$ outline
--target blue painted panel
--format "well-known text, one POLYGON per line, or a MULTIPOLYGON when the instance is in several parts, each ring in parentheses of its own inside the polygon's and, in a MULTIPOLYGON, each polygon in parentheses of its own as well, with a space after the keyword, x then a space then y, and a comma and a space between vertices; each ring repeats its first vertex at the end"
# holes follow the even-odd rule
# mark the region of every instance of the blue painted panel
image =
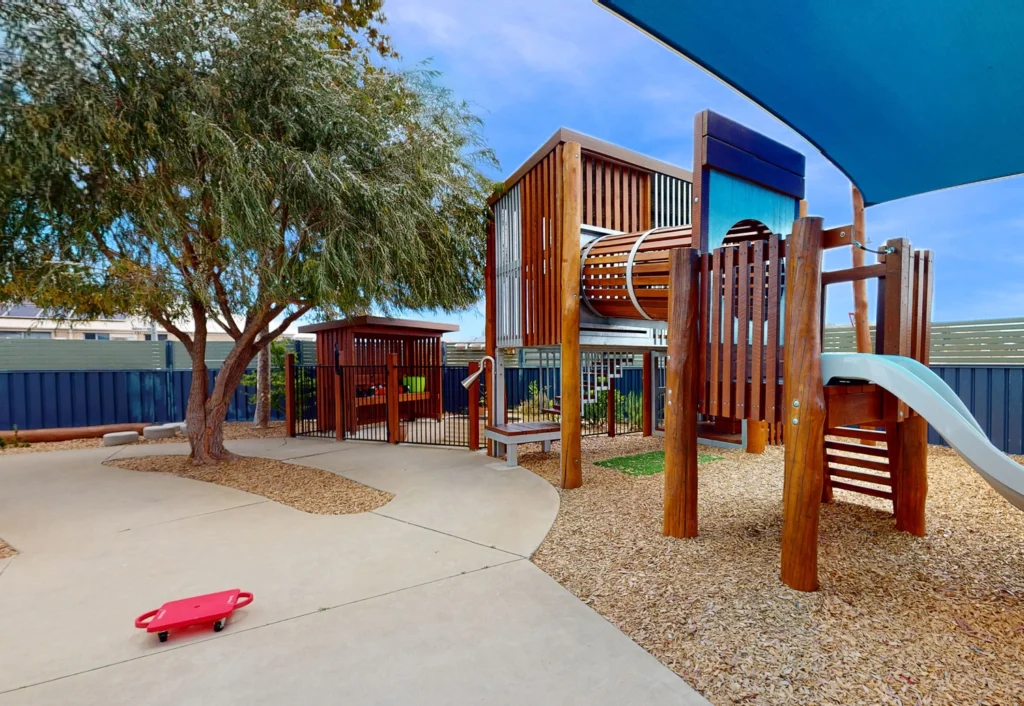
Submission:
POLYGON ((738 222, 748 219, 755 219, 763 223, 774 233, 789 234, 797 213, 798 201, 790 197, 727 174, 712 170, 709 178, 708 223, 708 233, 709 251, 721 246, 728 231, 738 222))

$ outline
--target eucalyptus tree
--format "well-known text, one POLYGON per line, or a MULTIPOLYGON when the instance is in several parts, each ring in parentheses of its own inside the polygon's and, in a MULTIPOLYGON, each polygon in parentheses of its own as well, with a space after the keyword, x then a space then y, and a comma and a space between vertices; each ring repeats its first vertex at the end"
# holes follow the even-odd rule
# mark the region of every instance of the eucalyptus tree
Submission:
POLYGON ((233 393, 253 356, 300 317, 324 318, 392 308, 459 310, 475 302, 482 286, 486 199, 493 187, 482 171, 494 162, 480 136, 478 119, 428 72, 399 73, 344 44, 316 12, 297 12, 278 0, 8 0, 0 42, 0 300, 28 299, 70 317, 122 313, 156 320, 181 341, 191 357, 193 376, 186 417, 193 461, 204 464, 231 456, 223 447, 223 424, 233 393), (235 342, 211 387, 205 360, 208 321, 215 321, 235 342))

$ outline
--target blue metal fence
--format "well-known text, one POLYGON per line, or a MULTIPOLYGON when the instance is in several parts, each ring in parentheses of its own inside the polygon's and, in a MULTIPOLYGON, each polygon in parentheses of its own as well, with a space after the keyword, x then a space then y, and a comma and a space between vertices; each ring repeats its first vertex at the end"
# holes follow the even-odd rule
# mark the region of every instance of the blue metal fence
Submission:
MULTIPOLYGON (((952 388, 968 407, 994 445, 1006 454, 1024 454, 1024 367, 1009 367, 932 366, 933 370, 952 388)), ((929 428, 928 443, 937 444, 944 443, 941 438, 933 429, 929 428)))
MULTIPOLYGON (((90 371, 0 371, 0 430, 70 427, 125 423, 163 423, 183 420, 192 378, 191 370, 94 370, 90 371)), ((240 385, 233 396, 227 417, 228 421, 251 420, 255 411, 250 399, 256 389, 240 385)), ((209 384, 212 389, 217 371, 209 370, 209 384)), ((276 409, 272 411, 272 419, 283 419, 283 414, 276 409)))
MULTIPOLYGON (((192 374, 190 370, 92 370, 88 371, 0 371, 0 430, 52 428, 138 422, 164 423, 183 420, 192 374)), ((996 446, 1005 453, 1024 454, 1024 367, 933 366, 934 370, 963 400, 996 446)), ((511 410, 529 399, 531 382, 540 384, 541 372, 538 368, 506 369, 506 400, 511 410)), ((463 413, 469 403, 468 395, 458 383, 469 374, 467 367, 449 367, 444 370, 444 390, 456 390, 444 399, 444 412, 463 413)), ((255 410, 250 398, 256 392, 253 388, 240 385, 233 397, 227 418, 230 422, 251 420, 255 410)), ((616 385, 621 394, 642 394, 642 372, 638 369, 627 369, 616 385)), ((545 392, 552 397, 560 394, 558 369, 545 370, 545 384, 554 388, 545 392)), ((937 432, 929 429, 929 443, 943 443, 937 432)), ((217 371, 211 369, 208 382, 212 388, 217 371)), ((274 409, 272 419, 283 420, 283 414, 274 409)), ((486 385, 485 375, 480 382, 486 385)))

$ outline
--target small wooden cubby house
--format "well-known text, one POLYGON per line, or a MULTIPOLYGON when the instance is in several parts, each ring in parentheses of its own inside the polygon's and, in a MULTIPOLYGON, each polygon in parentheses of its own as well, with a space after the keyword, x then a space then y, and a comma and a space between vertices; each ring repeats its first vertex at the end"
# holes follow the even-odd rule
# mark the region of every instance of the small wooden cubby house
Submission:
POLYGON ((442 384, 442 335, 459 330, 457 325, 370 316, 362 316, 300 327, 300 332, 316 334, 317 361, 339 368, 340 376, 322 375, 317 377, 317 425, 320 430, 334 430, 339 416, 350 433, 362 425, 385 421, 389 404, 388 387, 394 379, 404 388, 403 378, 419 379, 414 389, 393 390, 398 418, 418 417, 440 419, 443 413, 442 384), (334 377, 340 377, 342 415, 335 414, 334 377))

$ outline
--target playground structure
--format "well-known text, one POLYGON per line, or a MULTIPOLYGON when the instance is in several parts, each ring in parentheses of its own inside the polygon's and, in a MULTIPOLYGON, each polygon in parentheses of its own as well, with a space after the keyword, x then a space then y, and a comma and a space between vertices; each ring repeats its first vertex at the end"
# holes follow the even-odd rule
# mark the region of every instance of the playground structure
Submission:
MULTIPOLYGON (((506 181, 506 189, 491 200, 494 218, 488 240, 486 351, 496 359, 494 380, 502 379, 506 354, 533 348, 539 362, 546 421, 562 413, 564 404, 578 404, 563 398, 557 372, 564 349, 563 290, 585 293, 569 338, 579 341, 580 375, 569 389, 580 389, 579 402, 590 420, 597 405, 606 401, 609 409, 602 414, 608 435, 616 434, 617 383, 626 367, 642 367, 642 401, 629 405, 632 426, 646 435, 660 434, 664 407, 666 328, 664 277, 655 271, 666 264, 669 249, 690 244, 692 174, 686 170, 564 128, 559 130, 506 181), (578 169, 578 182, 567 186, 562 171, 568 145, 576 146, 572 158, 578 169), (565 271, 566 247, 578 254, 577 273, 570 278, 565 271), (579 209, 578 217, 569 224, 564 221, 570 203, 579 209)), ((701 420, 702 441, 727 446, 764 443, 765 432, 747 437, 747 425, 707 415, 701 420)), ((503 385, 488 386, 491 425, 499 428, 508 421, 503 385)), ((748 231, 741 225, 730 237, 742 238, 748 231)))
MULTIPOLYGON (((654 355, 665 355, 665 461, 664 534, 676 537, 697 536, 697 447, 701 419, 744 424, 747 451, 763 450, 766 435, 783 430, 785 449, 781 580, 800 591, 817 589, 818 511, 837 489, 891 500, 898 530, 924 535, 927 486, 927 423, 921 412, 942 421, 935 427, 1008 500, 1023 507, 1024 470, 994 449, 941 380, 927 374, 932 287, 932 253, 914 250, 907 239, 887 240, 872 264, 823 273, 823 251, 843 247, 865 248, 852 226, 825 229, 821 218, 805 217, 803 155, 709 110, 696 116, 692 182, 679 169, 671 176, 662 164, 562 129, 509 179, 493 202, 494 222, 488 248, 487 347, 499 376, 506 348, 559 346, 562 488, 581 486, 580 430, 581 404, 598 380, 615 378, 611 363, 595 377, 586 353, 603 352, 598 360, 614 360, 617 349, 642 350, 647 373, 654 355), (876 354, 822 356, 826 287, 873 279, 878 280, 876 354)), ((505 408, 497 385, 490 416, 500 428, 505 408)), ((645 415, 653 413, 651 384, 645 379, 645 415)), ((491 454, 502 455, 501 444, 491 443, 491 454)))

